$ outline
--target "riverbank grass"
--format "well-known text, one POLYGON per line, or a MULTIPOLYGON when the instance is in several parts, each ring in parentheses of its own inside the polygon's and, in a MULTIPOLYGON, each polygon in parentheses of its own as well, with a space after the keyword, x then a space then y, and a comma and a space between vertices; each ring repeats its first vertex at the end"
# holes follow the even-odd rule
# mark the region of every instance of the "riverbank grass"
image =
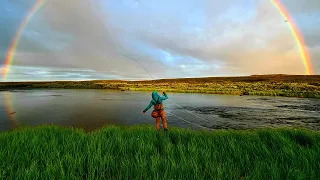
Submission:
POLYGON ((154 127, 145 125, 128 127, 110 126, 88 133, 81 129, 65 128, 58 126, 44 125, 35 127, 25 127, 13 131, 0 133, 0 179, 316 179, 320 177, 320 132, 303 129, 270 129, 248 130, 217 130, 212 132, 194 131, 187 129, 171 128, 167 134, 155 131, 154 127))
POLYGON ((242 95, 274 96, 314 98, 320 98, 320 75, 305 76, 301 75, 279 75, 265 75, 234 77, 219 77, 197 78, 167 79, 162 79, 150 81, 131 81, 109 80, 83 81, 67 81, 45 82, 0 82, 0 91, 13 90, 44 89, 103 89, 127 91, 155 91, 153 90, 180 93, 194 93, 217 94, 242 95))

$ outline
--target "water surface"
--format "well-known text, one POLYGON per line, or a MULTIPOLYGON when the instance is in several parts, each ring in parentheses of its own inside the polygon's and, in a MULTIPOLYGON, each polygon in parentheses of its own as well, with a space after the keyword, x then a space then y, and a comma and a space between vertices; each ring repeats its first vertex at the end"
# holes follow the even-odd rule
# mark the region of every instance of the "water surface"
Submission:
MULTIPOLYGON (((146 114, 142 114, 142 110, 146 107, 151 99, 150 93, 146 92, 117 91, 97 90, 32 90, 22 91, 6 91, 0 92, 0 113, 0 131, 10 130, 22 125, 57 124, 67 126, 80 127, 90 130, 101 127, 108 124, 127 125, 142 124, 150 124, 154 125, 154 120, 150 115, 151 109, 146 114)), ((243 129, 266 127, 295 126, 306 127, 312 129, 320 129, 320 99, 315 99, 276 97, 242 96, 226 95, 190 94, 168 93, 169 99, 164 102, 166 110, 169 127, 172 126, 187 128, 191 126, 196 129, 209 128, 218 129, 222 128, 243 129)))

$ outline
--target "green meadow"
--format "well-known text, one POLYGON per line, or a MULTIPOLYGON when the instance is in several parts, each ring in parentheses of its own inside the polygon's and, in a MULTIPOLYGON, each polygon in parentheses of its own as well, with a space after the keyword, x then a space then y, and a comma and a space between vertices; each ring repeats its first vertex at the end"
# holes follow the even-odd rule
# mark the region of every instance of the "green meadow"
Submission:
POLYGON ((48 125, 33 127, 24 127, 11 131, 0 133, 0 179, 269 179, 318 179, 320 175, 320 132, 304 129, 285 129, 226 130, 204 131, 194 131, 190 129, 170 128, 167 134, 162 131, 156 132, 153 126, 142 125, 138 126, 109 126, 89 132, 79 129, 48 125))
POLYGON ((303 75, 256 75, 254 76, 230 77, 219 77, 197 78, 169 79, 164 79, 148 81, 131 81, 109 80, 83 81, 67 81, 45 82, 6 82, 0 83, 0 90, 38 89, 45 88, 81 89, 107 89, 127 91, 151 91, 156 90, 161 91, 183 93, 195 93, 218 94, 227 94, 240 95, 247 94, 251 95, 268 96, 302 97, 307 98, 320 98, 320 75, 305 76, 303 75))

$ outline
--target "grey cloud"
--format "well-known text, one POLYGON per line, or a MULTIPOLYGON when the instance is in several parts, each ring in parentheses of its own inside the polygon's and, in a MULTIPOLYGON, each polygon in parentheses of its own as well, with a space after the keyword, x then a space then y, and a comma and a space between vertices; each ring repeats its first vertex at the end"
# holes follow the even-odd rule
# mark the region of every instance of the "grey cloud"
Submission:
MULTIPOLYGON (((72 35, 74 38, 72 41, 70 46, 65 47, 64 51, 60 52, 47 52, 42 55, 43 59, 31 60, 27 58, 17 58, 13 63, 17 65, 24 64, 45 65, 42 63, 48 63, 50 66, 55 64, 58 66, 77 67, 77 63, 81 66, 88 67, 100 68, 102 64, 106 64, 106 57, 115 55, 117 44, 113 41, 111 36, 108 36, 108 30, 97 16, 95 11, 90 7, 90 1, 79 1, 71 0, 69 1, 48 1, 41 10, 41 15, 44 15, 46 21, 55 31, 62 32, 72 35), (44 58, 51 58, 49 61, 44 58)), ((34 23, 28 26, 27 30, 32 31, 38 31, 41 36, 49 36, 52 35, 41 32, 43 27, 34 23)), ((32 46, 33 51, 22 48, 25 47, 30 47, 30 42, 28 42, 21 40, 21 51, 35 52, 37 48, 32 46)))
POLYGON ((306 45, 310 48, 315 48, 320 46, 320 26, 319 28, 315 27, 314 30, 314 31, 308 33, 304 33, 305 35, 304 34, 304 38, 306 45))
POLYGON ((320 24, 320 1, 318 0, 313 0, 297 1, 293 3, 291 0, 282 0, 282 1, 285 6, 287 10, 296 22, 296 23, 304 37, 306 45, 310 48, 313 48, 317 46, 320 46, 320 26, 317 24, 320 24), (300 26, 300 24, 304 24, 308 21, 308 25, 302 26, 300 26), (301 17, 305 17, 302 20, 301 17))
MULTIPOLYGON (((223 18, 223 14, 237 1, 233 0, 221 1, 199 1, 205 12, 206 21, 204 27, 197 27, 203 32, 199 33, 195 30, 191 32, 185 32, 182 27, 184 22, 168 12, 179 12, 173 8, 169 9, 162 15, 151 14, 131 15, 120 15, 116 18, 112 17, 112 13, 100 12, 93 1, 84 0, 57 1, 48 1, 39 13, 52 28, 58 32, 62 32, 74 36, 70 44, 61 52, 43 51, 41 46, 34 46, 30 38, 24 37, 21 41, 18 53, 15 58, 14 64, 18 65, 78 68, 85 68, 105 73, 116 72, 120 75, 125 76, 147 77, 145 70, 128 58, 121 56, 111 59, 120 52, 128 55, 136 59, 142 64, 157 78, 179 76, 174 74, 199 74, 198 71, 204 74, 212 75, 223 74, 291 73, 304 74, 304 69, 295 42, 284 20, 270 2, 262 1, 256 5, 256 14, 247 22, 237 22, 223 18), (170 66, 161 62, 153 56, 135 52, 129 47, 124 45, 123 40, 132 41, 140 41, 154 48, 164 50, 174 56, 183 56, 202 60, 208 68, 201 68, 202 66, 190 60, 184 59, 177 60, 177 66, 170 66), (180 67, 183 62, 198 68, 188 67, 196 72, 180 67), (220 64, 221 68, 210 67, 210 64, 220 64), (114 19, 121 21, 122 27, 114 19)), ((318 34, 311 30, 305 38, 310 47, 316 47, 318 34)), ((319 63, 316 59, 320 56, 317 50, 310 50, 316 72, 320 73, 319 63)), ((34 23, 27 27, 29 31, 41 31, 43 24, 34 23)), ((67 40, 62 38, 53 44, 64 44, 67 40)), ((288 3, 297 6, 300 2, 288 3)), ((43 32, 46 37, 51 35, 43 32)), ((144 7, 143 2, 139 5, 144 7)))
POLYGON ((314 13, 319 13, 320 11, 320 1, 316 0, 311 0, 297 1, 293 2, 292 0, 281 0, 282 4, 283 3, 290 13, 294 13, 292 14, 299 13, 309 14, 311 15, 314 13))
MULTIPOLYGON (((137 76, 131 76, 133 75, 126 76, 122 76, 124 75, 115 71, 106 73, 98 72, 91 70, 84 69, 66 68, 55 68, 41 67, 15 66, 11 66, 10 69, 10 73, 6 79, 5 80, 7 81, 14 81, 35 80, 39 80, 43 81, 50 80, 83 80, 106 79, 138 79, 142 78, 146 79, 149 78, 145 75, 138 74, 137 76)), ((4 80, 5 79, 1 79, 3 82, 4 80)))
MULTIPOLYGON (((241 73, 282 73, 280 72, 289 73, 293 73, 304 74, 304 67, 302 66, 299 54, 293 55, 292 51, 299 52, 296 43, 286 25, 283 21, 276 9, 272 8, 267 9, 268 5, 264 2, 258 6, 257 15, 250 21, 246 24, 242 25, 244 30, 243 35, 239 34, 231 40, 227 38, 223 41, 217 42, 213 42, 214 45, 203 43, 201 45, 197 46, 173 48, 178 54, 186 54, 193 57, 210 61, 212 59, 219 59, 229 67, 236 67, 239 69, 233 69, 234 72, 241 73), (265 41, 263 44, 259 44, 259 40, 265 41), (223 42, 221 45, 215 45, 221 42, 223 42), (226 43, 225 41, 230 41, 226 43)), ((151 40, 151 42, 156 42, 163 47, 168 47, 171 42, 162 42, 158 40, 151 40)), ((313 64, 317 67, 317 55, 313 53, 313 64)), ((311 36, 316 41, 319 33, 311 36)), ((315 69, 315 72, 319 72, 319 69, 315 69)), ((309 51, 312 53, 317 51, 309 51)), ((317 33, 316 31, 312 33, 317 33)))
MULTIPOLYGON (((10 44, 12 39, 15 35, 17 30, 29 8, 31 7, 33 2, 29 0, 12 0, 10 1, 1 1, 0 4, 0 52, 6 52, 10 44)), ((2 61, 2 59, 0 59, 0 64, 2 61)))

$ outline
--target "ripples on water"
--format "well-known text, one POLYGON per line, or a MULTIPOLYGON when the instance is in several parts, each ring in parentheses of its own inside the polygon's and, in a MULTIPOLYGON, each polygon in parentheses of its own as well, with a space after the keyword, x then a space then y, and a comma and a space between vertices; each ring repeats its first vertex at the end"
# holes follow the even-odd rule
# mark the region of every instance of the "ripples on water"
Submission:
MULTIPOLYGON (((151 109, 144 116, 141 112, 148 104, 150 100, 150 93, 142 92, 126 92, 98 90, 32 90, 24 91, 0 92, 0 100, 2 102, 0 113, 0 131, 10 130, 22 125, 57 124, 84 128, 88 130, 95 129, 107 124, 131 125, 138 124, 150 124, 154 125, 154 119, 150 117, 151 109)), ((191 94, 176 94, 168 93, 169 97, 172 102, 165 100, 166 114, 167 112, 169 126, 175 126, 187 128, 191 125, 182 120, 185 120, 206 127, 216 129, 226 128, 239 129, 244 129, 266 127, 295 126, 305 127, 313 129, 320 129, 320 99, 314 99, 275 97, 243 96, 219 95, 191 94)), ((193 127, 196 129, 202 129, 199 127, 193 127)))

